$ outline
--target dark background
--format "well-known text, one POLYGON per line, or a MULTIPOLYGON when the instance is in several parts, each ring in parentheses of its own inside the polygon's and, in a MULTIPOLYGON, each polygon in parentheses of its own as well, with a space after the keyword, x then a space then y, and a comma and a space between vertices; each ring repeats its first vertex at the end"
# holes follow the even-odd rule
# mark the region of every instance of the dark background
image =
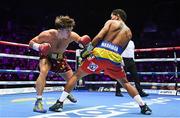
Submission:
MULTIPOLYGON (((92 38, 97 34, 104 24, 110 17, 112 10, 119 8, 123 9, 126 11, 128 18, 126 23, 130 28, 132 30, 133 36, 132 40, 134 40, 136 48, 146 48, 167 47, 180 46, 180 0, 110 0, 42 0, 0 0, 0 40, 14 42, 23 43, 27 44, 33 37, 37 35, 42 31, 54 27, 54 20, 56 16, 61 15, 68 15, 76 20, 76 25, 74 31, 81 35, 88 34, 92 38)), ((6 69, 25 70, 23 69, 35 70, 37 69, 38 61, 36 60, 29 60, 10 58, 0 58, 0 65, 1 69, 6 69)), ((156 71, 175 72, 174 68, 177 64, 178 68, 178 73, 180 64, 173 62, 157 62, 142 63, 137 64, 138 71, 150 71, 154 72, 156 71)), ((10 54, 29 55, 34 56, 39 54, 36 51, 18 47, 1 45, 0 47, 0 51, 4 53, 10 54)), ((175 82, 180 81, 180 79, 176 79, 174 75, 153 75, 141 75, 140 77, 141 81, 150 82, 175 82)), ((0 80, 8 81, 11 80, 19 81, 28 80, 32 81, 36 79, 38 75, 27 74, 0 73, 0 80)), ((156 57, 162 58, 166 57, 169 58, 174 57, 174 51, 160 52, 152 53, 148 52, 140 53, 136 54, 136 58, 152 58, 156 57)), ((97 76, 87 77, 86 79, 101 81, 102 80, 111 80, 105 76, 101 76, 97 76)), ((63 80, 62 78, 57 78, 56 75, 50 75, 46 80, 52 80, 56 81, 63 80)), ((67 49, 75 49, 79 48, 76 43, 72 43, 67 49)), ((177 50, 177 57, 180 58, 180 54, 177 50)), ((67 55, 71 59, 71 54, 67 55)), ((72 65, 71 67, 76 67, 72 65)))
MULTIPOLYGON (((180 4, 179 0, 145 0, 141 1, 133 0, 50 0, 35 0, 0 0, 0 29, 7 29, 8 20, 10 23, 12 32, 18 32, 19 29, 26 29, 25 32, 30 34, 26 37, 25 35, 23 42, 26 43, 33 37, 38 34, 43 30, 55 27, 54 26, 54 20, 56 16, 61 15, 68 15, 75 19, 76 23, 74 30, 81 35, 88 34, 93 38, 103 26, 104 24, 110 17, 112 10, 119 8, 123 9, 126 11, 128 18, 126 23, 131 29, 133 33, 133 39, 136 45, 136 48, 155 47, 174 46, 178 46, 180 41, 180 8, 180 4)), ((17 40, 12 42, 18 42, 17 40)), ((3 35, 3 32, 0 34, 3 35)))

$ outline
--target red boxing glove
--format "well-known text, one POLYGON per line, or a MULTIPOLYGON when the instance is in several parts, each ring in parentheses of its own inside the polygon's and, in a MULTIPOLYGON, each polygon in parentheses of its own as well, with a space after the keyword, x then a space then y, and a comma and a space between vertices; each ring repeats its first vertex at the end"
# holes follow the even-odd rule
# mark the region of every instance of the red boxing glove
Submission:
POLYGON ((51 46, 49 43, 42 43, 44 44, 40 44, 39 48, 39 52, 43 55, 47 56, 50 50, 51 46))
POLYGON ((78 45, 82 48, 84 48, 91 42, 91 38, 87 35, 85 35, 81 37, 79 42, 80 44, 78 45))
POLYGON ((40 52, 42 54, 40 55, 44 55, 47 56, 50 50, 51 46, 49 43, 37 44, 39 43, 33 43, 32 48, 35 50, 40 52))

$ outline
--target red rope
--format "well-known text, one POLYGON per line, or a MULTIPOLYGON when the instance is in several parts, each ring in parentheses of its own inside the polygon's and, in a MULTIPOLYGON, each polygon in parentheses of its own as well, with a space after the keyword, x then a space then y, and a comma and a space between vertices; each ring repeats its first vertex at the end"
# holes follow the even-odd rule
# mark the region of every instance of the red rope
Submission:
POLYGON ((149 52, 162 51, 167 51, 180 50, 180 46, 176 47, 171 47, 157 48, 153 48, 139 49, 135 49, 135 52, 149 52))
POLYGON ((0 44, 5 45, 16 46, 20 47, 24 47, 29 48, 29 45, 25 44, 16 43, 4 41, 0 41, 0 44))
MULTIPOLYGON (((22 47, 30 48, 28 44, 24 44, 11 42, 4 41, 0 41, 0 44, 5 45, 15 46, 22 47)), ((75 53, 77 51, 73 50, 66 50, 66 52, 75 53)))
MULTIPOLYGON (((153 48, 139 49, 135 49, 135 52, 148 52, 163 51, 167 51, 180 50, 180 46, 176 46, 178 47, 171 47, 157 48, 153 48)), ((7 45, 16 46, 29 48, 29 45, 26 44, 16 43, 4 41, 0 41, 0 44, 7 45)), ((77 51, 73 50, 66 50, 66 52, 74 53, 77 51)))

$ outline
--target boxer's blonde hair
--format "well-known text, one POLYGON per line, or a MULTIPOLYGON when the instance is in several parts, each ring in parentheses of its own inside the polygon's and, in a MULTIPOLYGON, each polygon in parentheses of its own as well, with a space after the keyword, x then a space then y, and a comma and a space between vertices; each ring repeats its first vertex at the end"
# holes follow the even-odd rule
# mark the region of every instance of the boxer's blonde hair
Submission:
POLYGON ((62 29, 67 28, 73 28, 75 26, 75 22, 74 19, 73 19, 68 16, 57 16, 55 20, 55 25, 56 29, 60 29, 64 28, 62 29))

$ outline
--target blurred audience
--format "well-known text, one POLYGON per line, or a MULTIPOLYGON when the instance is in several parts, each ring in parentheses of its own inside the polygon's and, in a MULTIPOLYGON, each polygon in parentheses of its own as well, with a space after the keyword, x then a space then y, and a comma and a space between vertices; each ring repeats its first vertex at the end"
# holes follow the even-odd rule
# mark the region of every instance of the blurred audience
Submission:
MULTIPOLYGON (((145 48, 166 47, 170 47, 177 46, 179 45, 180 33, 180 28, 175 29, 171 32, 159 31, 157 30, 155 25, 151 25, 154 27, 145 27, 141 35, 139 40, 138 38, 138 42, 144 42, 142 43, 138 43, 136 47, 141 48, 145 48), (167 36, 168 33, 168 38, 167 36)), ((7 27, 3 29, 0 29, 0 40, 14 42, 27 44, 29 40, 33 37, 44 28, 43 28, 36 26, 22 26, 19 24, 13 24, 13 22, 9 21, 7 23, 7 27)), ((37 60, 28 59, 10 58, 0 58, 0 69, 26 70, 37 70, 37 66, 38 62, 37 60)), ((140 72, 174 72, 175 70, 175 66, 180 65, 178 61, 176 64, 173 62, 138 62, 137 67, 140 72)), ((139 76, 142 82, 159 82, 157 83, 169 82, 169 83, 178 81, 179 83, 180 81, 180 77, 176 80, 173 73, 168 75, 166 74, 157 74, 159 75, 154 74, 144 75, 144 74, 139 76)), ((29 73, 30 74, 18 73, 0 73, 0 81, 15 81, 13 80, 20 81, 35 81, 37 74, 29 73)), ((0 48, 0 53, 12 54, 23 55, 34 56, 38 56, 38 53, 36 51, 26 48, 5 45, 1 45, 0 48)), ((158 52, 148 52, 148 56, 146 52, 142 52, 140 53, 136 52, 135 57, 136 55, 136 59, 147 58, 173 58, 175 54, 171 51, 162 51, 158 52)), ((86 81, 112 81, 112 79, 107 76, 101 75, 91 75, 86 77, 85 78, 86 81)), ((60 77, 56 75, 49 75, 48 80, 60 81, 64 80, 60 77)), ((70 53, 66 55, 68 56, 68 59, 75 59, 75 54, 70 53)), ((75 63, 70 63, 70 65, 75 72, 75 63)), ((180 57, 180 51, 176 51, 177 57, 180 57)), ((131 81, 131 78, 128 79, 131 81)), ((179 70, 179 66, 178 67, 179 70)))

